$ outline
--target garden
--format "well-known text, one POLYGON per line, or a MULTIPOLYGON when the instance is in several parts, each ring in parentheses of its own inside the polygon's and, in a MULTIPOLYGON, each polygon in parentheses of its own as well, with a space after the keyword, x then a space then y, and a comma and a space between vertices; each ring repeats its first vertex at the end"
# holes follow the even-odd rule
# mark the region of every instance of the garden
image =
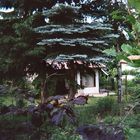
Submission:
POLYGON ((140 139, 140 62, 140 19, 139 8, 140 2, 136 0, 125 1, 97 0, 40 0, 0 0, 0 140, 135 140, 140 139))
MULTIPOLYGON (((82 136, 88 135, 86 139, 90 140, 95 134, 93 133, 96 129, 91 133, 88 132, 88 129, 84 131, 84 127, 88 127, 92 125, 110 127, 117 127, 123 128, 123 134, 125 137, 125 139, 132 140, 138 140, 140 136, 139 134, 140 128, 140 107, 138 103, 139 99, 139 85, 137 84, 140 79, 140 77, 128 82, 128 94, 123 96, 123 100, 121 104, 117 104, 117 95, 112 95, 104 97, 90 97, 80 96, 70 101, 65 97, 61 95, 52 96, 46 103, 38 105, 39 99, 34 97, 34 102, 29 96, 27 99, 26 95, 27 91, 25 93, 21 92, 20 98, 18 93, 17 97, 14 89, 11 97, 11 93, 7 93, 1 94, 0 105, 1 105, 0 110, 1 115, 0 116, 0 138, 8 140, 39 140, 37 139, 44 140, 48 139, 51 140, 80 140, 82 136), (80 132, 77 130, 81 130, 80 132)), ((110 128, 110 132, 112 129, 110 128)), ((2 86, 1 89, 2 92, 2 86)))

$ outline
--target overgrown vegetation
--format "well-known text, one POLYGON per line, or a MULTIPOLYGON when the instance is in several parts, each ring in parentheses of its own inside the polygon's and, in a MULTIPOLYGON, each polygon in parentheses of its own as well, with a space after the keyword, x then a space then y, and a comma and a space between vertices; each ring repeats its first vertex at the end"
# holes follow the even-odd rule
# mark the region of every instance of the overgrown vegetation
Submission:
MULTIPOLYGON (((118 108, 115 101, 116 101, 116 96, 110 96, 112 97, 93 98, 89 98, 88 103, 82 107, 83 106, 76 106, 73 108, 77 119, 77 122, 73 125, 65 118, 63 118, 63 121, 61 120, 62 114, 60 116, 61 111, 57 112, 58 110, 56 104, 56 102, 50 102, 49 106, 47 107, 51 108, 53 104, 54 105, 56 106, 54 111, 52 112, 54 116, 54 118, 52 118, 54 122, 52 123, 58 124, 59 121, 62 121, 59 126, 52 125, 49 120, 48 117, 46 120, 41 114, 41 116, 34 110, 35 111, 33 117, 31 114, 27 115, 26 109, 25 107, 21 109, 16 108, 16 106, 7 107, 3 108, 1 105, 1 112, 3 115, 1 114, 0 118, 1 128, 2 131, 0 136, 6 137, 4 132, 6 131, 6 132, 10 131, 9 135, 8 133, 8 138, 14 137, 14 135, 17 139, 19 138, 22 140, 27 139, 25 140, 35 139, 35 137, 39 139, 39 135, 42 139, 48 138, 46 139, 52 140, 56 138, 64 140, 69 139, 76 140, 80 140, 80 136, 79 135, 75 133, 77 127, 89 124, 97 124, 102 123, 110 125, 117 125, 115 126, 121 125, 124 129, 126 138, 127 136, 129 140, 133 140, 133 135, 136 135, 136 138, 139 138, 139 132, 138 134, 139 128, 139 112, 135 112, 134 110, 130 110, 131 106, 129 109, 129 102, 126 102, 118 108), (13 110, 13 114, 12 111, 9 115, 9 107, 13 110), (125 117, 129 111, 130 111, 130 113, 125 119, 125 117), (2 111, 2 110, 2 109, 6 111, 2 111), (43 117, 43 121, 41 118, 43 117), (29 122, 31 121, 32 123, 29 122)), ((79 100, 75 100, 78 104, 87 101, 82 101, 78 99, 79 100)), ((67 112, 70 118, 73 113, 70 115, 69 112, 67 112)), ((33 107, 30 107, 29 110, 32 111, 33 107)), ((42 107, 45 109, 43 106, 42 107)))
MULTIPOLYGON (((0 28, 0 116, 0 139, 7 140, 81 140, 81 136, 86 140, 100 140, 104 139, 111 140, 120 140, 129 139, 127 140, 139 139, 140 123, 140 78, 139 71, 130 73, 136 76, 133 80, 127 82, 127 75, 129 72, 125 71, 126 78, 122 83, 120 60, 123 59, 130 65, 136 67, 140 67, 140 59, 130 60, 129 55, 140 55, 139 45, 140 47, 140 23, 139 14, 121 2, 106 0, 95 1, 63 0, 65 1, 57 0, 12 0, 2 0, 0 3, 0 28), (116 95, 99 98, 84 96, 74 97, 79 86, 75 81, 76 72, 84 73, 88 71, 89 67, 92 69, 100 69, 102 63, 108 64, 109 75, 101 77, 100 86, 108 92, 109 90, 118 91, 117 97, 116 95), (5 12, 9 8, 14 8, 12 12, 5 12), (107 49, 107 55, 103 53, 103 49, 107 49), (122 85, 124 88, 124 94, 123 94, 122 85), (67 87, 63 88, 67 83, 67 87)), ((132 6, 137 7, 138 1, 135 0, 132 6)))

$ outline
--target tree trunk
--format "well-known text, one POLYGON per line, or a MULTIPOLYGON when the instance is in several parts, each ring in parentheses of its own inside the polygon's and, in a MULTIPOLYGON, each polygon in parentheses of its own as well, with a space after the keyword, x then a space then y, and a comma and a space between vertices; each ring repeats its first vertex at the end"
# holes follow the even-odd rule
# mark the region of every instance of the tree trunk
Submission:
POLYGON ((115 88, 115 82, 113 77, 110 78, 111 86, 111 90, 113 90, 114 92, 115 88))
MULTIPOLYGON (((120 61, 118 61, 117 68, 117 80, 118 94, 118 103, 121 103, 122 101, 122 97, 123 93, 122 88, 122 70, 120 61)), ((116 44, 116 48, 115 46, 116 50, 116 52, 119 53, 121 52, 120 48, 120 44, 116 44)))
POLYGON ((127 94, 128 90, 127 92, 128 88, 127 79, 127 74, 125 77, 125 92, 126 102, 127 100, 127 94))
POLYGON ((68 97, 70 100, 74 98, 75 96, 75 91, 72 86, 71 88, 70 86, 69 92, 69 96, 68 97))
POLYGON ((117 66, 117 82, 118 86, 117 84, 118 88, 118 103, 121 103, 122 101, 122 93, 123 95, 122 88, 122 73, 120 61, 117 66))
POLYGON ((69 85, 69 93, 68 97, 69 99, 73 99, 74 98, 76 93, 75 80, 75 73, 74 69, 71 69, 69 72, 69 82, 70 80, 69 85))
POLYGON ((47 73, 45 79, 44 78, 41 82, 41 102, 42 104, 46 102, 45 101, 47 93, 47 73))
POLYGON ((41 103, 43 104, 45 101, 44 91, 44 87, 45 83, 44 80, 42 80, 41 85, 41 103))
POLYGON ((69 99, 73 99, 75 96, 76 92, 76 88, 75 75, 76 66, 72 60, 69 65, 70 65, 70 68, 68 73, 69 85, 69 93, 68 97, 69 99))

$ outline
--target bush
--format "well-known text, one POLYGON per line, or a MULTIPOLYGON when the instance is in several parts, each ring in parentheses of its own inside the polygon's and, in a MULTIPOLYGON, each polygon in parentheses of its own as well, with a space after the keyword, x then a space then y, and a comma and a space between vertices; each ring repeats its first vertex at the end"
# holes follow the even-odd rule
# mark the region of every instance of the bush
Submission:
POLYGON ((110 116, 106 116, 103 121, 104 121, 105 124, 110 124, 115 125, 120 123, 121 119, 121 117, 115 116, 115 117, 108 115, 110 116))
POLYGON ((26 107, 25 106, 26 104, 23 98, 18 98, 16 101, 16 106, 20 108, 26 107))
POLYGON ((96 121, 95 113, 96 114, 94 111, 93 106, 91 107, 92 106, 87 106, 85 107, 80 107, 76 108, 75 112, 76 112, 78 123, 79 125, 90 124, 97 122, 96 121))
POLYGON ((66 126, 64 129, 56 127, 58 128, 54 129, 53 129, 52 133, 51 131, 52 135, 50 139, 51 140, 81 140, 81 138, 78 134, 77 136, 74 131, 75 131, 75 128, 74 128, 69 125, 70 126, 66 126))
POLYGON ((127 92, 129 93, 131 101, 134 103, 138 103, 139 101, 139 104, 134 108, 134 112, 138 114, 139 112, 140 114, 140 85, 139 87, 140 81, 140 76, 138 75, 137 74, 136 78, 128 82, 127 88, 127 92))
POLYGON ((117 106, 115 104, 115 100, 111 97, 105 97, 99 100, 98 101, 96 104, 96 108, 98 113, 102 116, 107 115, 112 113, 114 108, 116 108, 113 106, 117 106))
POLYGON ((3 106, 4 100, 4 99, 0 97, 0 107, 3 106))
POLYGON ((104 88, 102 89, 106 88, 104 89, 115 90, 116 88, 116 82, 114 77, 108 77, 108 78, 104 76, 101 76, 100 79, 100 88, 104 88))
POLYGON ((123 122, 124 124, 124 131, 126 136, 128 140, 139 140, 140 136, 140 132, 139 134, 140 130, 140 114, 136 114, 138 115, 132 115, 127 117, 125 121, 123 122))

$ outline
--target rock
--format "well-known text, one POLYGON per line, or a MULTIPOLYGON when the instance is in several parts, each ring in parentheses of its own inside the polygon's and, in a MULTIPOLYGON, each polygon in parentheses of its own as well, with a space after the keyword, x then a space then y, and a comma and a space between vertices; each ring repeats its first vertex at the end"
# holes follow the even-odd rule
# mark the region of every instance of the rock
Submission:
POLYGON ((79 127, 76 131, 78 134, 82 135, 83 139, 84 140, 125 140, 125 136, 124 135, 123 130, 122 128, 117 126, 107 125, 100 124, 98 125, 86 125, 79 127))

